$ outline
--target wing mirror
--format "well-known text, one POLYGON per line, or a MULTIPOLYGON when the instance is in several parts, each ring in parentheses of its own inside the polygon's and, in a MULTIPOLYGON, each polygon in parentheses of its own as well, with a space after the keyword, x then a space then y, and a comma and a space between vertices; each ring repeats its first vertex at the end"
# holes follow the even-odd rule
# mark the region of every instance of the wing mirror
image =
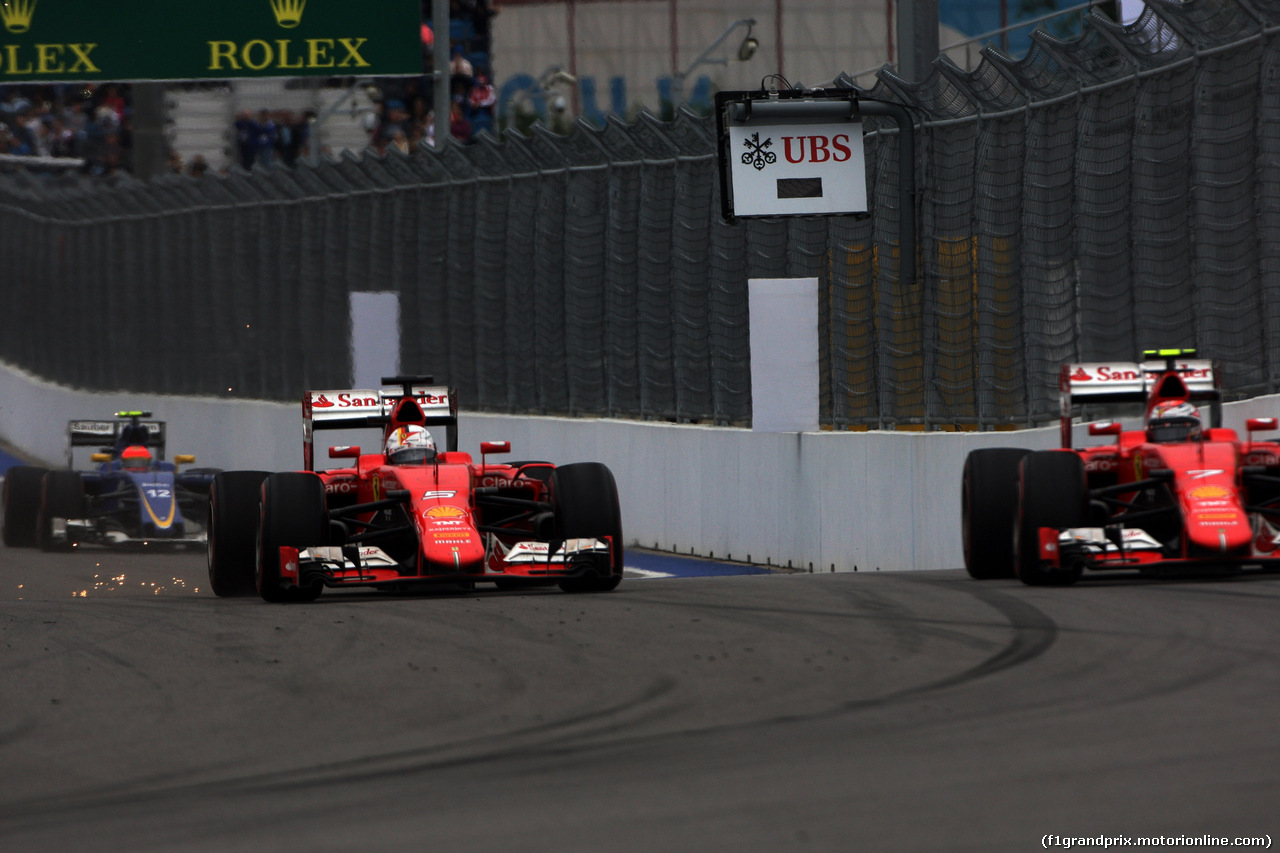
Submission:
POLYGON ((1088 427, 1088 434, 1091 436, 1119 436, 1122 431, 1122 424, 1119 422, 1112 421, 1108 422, 1102 422, 1090 423, 1088 427))
POLYGON ((1246 420, 1246 428, 1249 432, 1266 431, 1273 431, 1280 428, 1280 420, 1271 416, 1270 418, 1250 418, 1246 420))
POLYGON ((90 455, 91 461, 97 463, 103 463, 110 462, 112 458, 110 453, 96 452, 90 455))
POLYGON ((341 458, 359 458, 361 454, 361 448, 358 446, 333 446, 329 448, 329 457, 334 459, 341 458))
POLYGON ((511 452, 511 446, 509 441, 482 441, 480 446, 482 458, 481 462, 482 466, 487 464, 487 455, 496 454, 503 454, 511 452))
POLYGON ((174 457, 174 464, 194 464, 196 460, 195 454, 176 454, 174 457))

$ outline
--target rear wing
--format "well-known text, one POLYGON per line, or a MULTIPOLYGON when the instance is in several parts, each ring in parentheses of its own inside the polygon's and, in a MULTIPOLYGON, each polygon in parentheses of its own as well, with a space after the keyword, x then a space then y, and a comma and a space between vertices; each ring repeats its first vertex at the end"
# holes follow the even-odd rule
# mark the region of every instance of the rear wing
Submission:
MULTIPOLYGON (((132 418, 121 418, 110 420, 73 420, 68 422, 67 441, 67 468, 73 468, 73 448, 89 446, 106 450, 114 450, 116 442, 125 427, 132 423, 132 418)), ((147 432, 146 446, 157 449, 157 458, 164 460, 166 441, 166 422, 151 420, 140 420, 138 425, 146 428, 147 432)))
POLYGON ((1191 400, 1211 403, 1212 427, 1220 426, 1222 394, 1214 361, 1199 359, 1160 359, 1137 362, 1119 362, 1064 364, 1060 374, 1061 434, 1063 448, 1071 448, 1071 425, 1074 407, 1082 403, 1131 403, 1146 404, 1162 375, 1172 371, 1180 376, 1187 388, 1191 400))
MULTIPOLYGON (((305 392, 302 399, 304 438, 304 468, 309 471, 314 470, 313 440, 315 430, 383 428, 388 422, 395 405, 408 394, 413 397, 425 416, 424 425, 446 427, 446 450, 457 450, 457 389, 432 383, 431 377, 404 377, 425 382, 406 381, 399 387, 313 391, 305 392)), ((383 377, 383 383, 398 382, 402 377, 383 377)))

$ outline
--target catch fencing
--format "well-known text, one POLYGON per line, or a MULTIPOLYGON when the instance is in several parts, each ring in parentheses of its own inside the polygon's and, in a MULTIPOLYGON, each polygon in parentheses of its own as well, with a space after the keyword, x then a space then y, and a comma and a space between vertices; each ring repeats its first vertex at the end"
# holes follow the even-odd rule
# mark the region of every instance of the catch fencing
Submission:
POLYGON ((351 373, 349 293, 398 291, 402 366, 459 386, 463 406, 474 411, 621 417, 724 424, 751 422, 747 279, 816 276, 821 280, 821 418, 832 428, 985 427, 1043 422, 1057 415, 1056 374, 1066 360, 1133 360, 1144 347, 1192 347, 1221 362, 1228 394, 1241 397, 1280 389, 1280 0, 1150 0, 1141 19, 1126 28, 1091 14, 1082 37, 1068 43, 1039 32, 1027 57, 1014 62, 989 49, 973 73, 940 58, 928 81, 908 84, 886 69, 864 96, 904 104, 917 119, 917 276, 899 279, 897 126, 865 116, 870 216, 721 221, 713 120, 682 113, 670 124, 648 117, 559 136, 544 130, 409 155, 368 153, 289 169, 139 181, 0 174, 0 358, 47 379, 83 388, 286 400, 311 387, 344 386, 351 373))

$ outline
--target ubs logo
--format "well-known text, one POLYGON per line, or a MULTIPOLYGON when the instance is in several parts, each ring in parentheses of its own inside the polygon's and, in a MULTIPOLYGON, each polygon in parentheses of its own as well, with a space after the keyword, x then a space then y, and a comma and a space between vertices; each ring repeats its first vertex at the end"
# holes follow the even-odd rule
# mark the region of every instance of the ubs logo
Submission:
POLYGON ((744 165, 750 165, 758 171, 776 162, 776 154, 767 150, 772 144, 772 138, 766 138, 764 142, 760 142, 758 132, 751 134, 750 139, 743 139, 744 145, 748 150, 742 154, 741 161, 744 165))
MULTIPOLYGON (((851 138, 847 133, 834 135, 782 136, 785 158, 788 163, 794 164, 809 163, 846 162, 852 158, 851 138)), ((769 150, 774 145, 771 137, 761 142, 758 133, 753 133, 750 138, 742 140, 746 151, 741 156, 741 162, 760 171, 777 161, 777 154, 769 150)))

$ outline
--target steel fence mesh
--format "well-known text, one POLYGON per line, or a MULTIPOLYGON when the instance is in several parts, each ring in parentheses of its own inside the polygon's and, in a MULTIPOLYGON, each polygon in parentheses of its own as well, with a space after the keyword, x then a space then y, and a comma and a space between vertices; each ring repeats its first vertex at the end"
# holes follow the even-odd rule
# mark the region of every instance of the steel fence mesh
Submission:
POLYGON ((864 117, 870 215, 726 222, 721 218, 713 123, 681 111, 674 122, 614 120, 561 138, 543 129, 419 153, 353 156, 290 168, 151 182, 0 172, 0 358, 53 381, 93 389, 282 399, 351 381, 349 297, 355 291, 393 291, 400 299, 401 368, 459 386, 464 406, 484 411, 643 418, 728 424, 751 423, 748 279, 816 276, 820 282, 822 423, 838 428, 929 426, 976 428, 1047 421, 1057 415, 1056 375, 1064 360, 1133 360, 1144 347, 1193 346, 1220 362, 1229 394, 1280 391, 1280 0, 1151 0, 1139 20, 1123 27, 1095 15, 1072 42, 1038 32, 1026 57, 1014 61, 990 49, 971 73, 940 57, 929 80, 909 84, 884 69, 865 97, 905 104, 916 119, 916 277, 904 281, 898 187, 900 128, 884 118, 864 117))

